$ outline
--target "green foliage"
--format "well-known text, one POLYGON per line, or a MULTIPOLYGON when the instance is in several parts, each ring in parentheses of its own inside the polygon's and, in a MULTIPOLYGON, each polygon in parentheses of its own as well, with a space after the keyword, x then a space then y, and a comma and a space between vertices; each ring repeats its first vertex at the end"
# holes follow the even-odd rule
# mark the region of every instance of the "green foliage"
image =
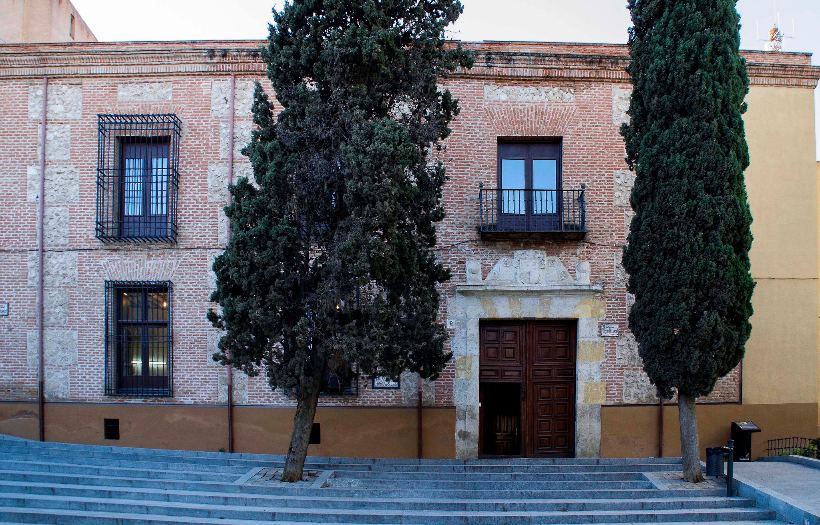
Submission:
POLYGON ((634 87, 629 113, 632 121, 623 127, 628 163, 637 176, 630 200, 635 213, 622 261, 630 276, 628 288, 637 298, 629 316, 630 327, 638 341, 646 373, 664 396, 672 396, 674 388, 684 395, 695 397, 710 393, 716 381, 738 365, 750 332, 751 300, 754 284, 750 275, 751 218, 743 175, 749 160, 742 117, 748 80, 745 63, 739 52, 739 17, 733 0, 628 0, 634 26, 630 31, 630 73, 634 87))
POLYGON ((208 313, 213 325, 225 331, 214 359, 254 375, 264 369, 272 388, 300 388, 323 367, 339 372, 349 363, 356 363, 362 373, 396 378, 405 369, 435 379, 451 357, 443 350, 447 332, 437 320, 439 297, 436 287, 450 276, 434 255, 435 224, 444 217, 441 199, 445 175, 443 164, 431 161, 431 151, 450 133, 448 125, 459 109, 450 92, 438 90, 436 82, 459 67, 470 67, 472 57, 461 49, 445 47, 444 29, 458 18, 462 8, 458 0, 294 0, 276 12, 263 57, 282 112, 274 116, 273 103, 258 85, 252 110, 257 128, 243 153, 251 159, 256 184, 242 178, 231 190, 233 201, 226 209, 233 233, 226 251, 213 263, 218 285, 212 297, 222 308, 208 313))
POLYGON ((820 457, 818 454, 818 448, 813 442, 807 446, 800 448, 796 448, 791 451, 791 454, 810 458, 815 459, 820 459, 820 457))

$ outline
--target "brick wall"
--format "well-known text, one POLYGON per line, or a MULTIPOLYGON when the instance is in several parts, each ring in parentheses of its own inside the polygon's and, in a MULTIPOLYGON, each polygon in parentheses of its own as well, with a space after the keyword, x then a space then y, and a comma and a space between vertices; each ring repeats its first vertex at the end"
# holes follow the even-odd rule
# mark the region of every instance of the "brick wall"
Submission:
MULTIPOLYGON (((227 184, 229 74, 236 74, 235 177, 250 174, 250 165, 238 152, 249 138, 253 81, 263 77, 255 42, 0 46, 0 210, 0 301, 10 304, 10 317, 0 318, 0 399, 32 399, 37 388, 37 334, 36 327, 38 155, 42 76, 49 74, 46 152, 45 319, 46 393, 49 400, 141 402, 137 399, 105 397, 103 384, 104 286, 105 280, 169 280, 173 282, 174 397, 162 401, 181 403, 222 403, 227 399, 225 370, 211 361, 218 335, 205 318, 213 282, 210 263, 224 246, 227 234, 223 212, 227 184), (135 245, 103 244, 94 237, 96 188, 97 118, 98 113, 175 113, 182 122, 177 244, 135 245)), ((450 178, 445 191, 446 219, 440 224, 438 255, 453 271, 453 281, 442 287, 442 317, 455 284, 465 281, 466 258, 480 258, 485 275, 498 259, 519 248, 540 249, 572 268, 579 259, 590 262, 592 282, 603 284, 608 323, 618 324, 622 336, 607 339, 602 373, 608 404, 655 402, 625 322, 629 303, 620 256, 631 213, 627 201, 632 178, 624 163, 624 147, 618 131, 628 105, 629 85, 624 70, 624 46, 489 43, 467 45, 483 53, 476 68, 441 81, 458 98, 463 109, 441 154, 450 178), (587 188, 589 235, 582 241, 482 241, 477 232, 479 183, 495 188, 498 137, 546 137, 562 139, 564 189, 587 188)), ((766 63, 766 77, 752 77, 755 82, 794 85, 816 81, 817 72, 800 55, 758 54, 749 57, 766 63), (789 68, 790 75, 776 76, 780 66, 789 68)), ((362 379, 358 397, 324 398, 321 404, 366 406, 415 405, 416 379, 406 374, 400 390, 374 390, 362 379)), ((237 404, 291 404, 281 392, 271 392, 263 377, 249 378, 234 372, 234 399, 237 404)), ((437 382, 424 384, 425 403, 451 407, 454 369, 450 366, 437 382)), ((736 371, 720 382, 711 401, 738 401, 740 373, 736 371)))

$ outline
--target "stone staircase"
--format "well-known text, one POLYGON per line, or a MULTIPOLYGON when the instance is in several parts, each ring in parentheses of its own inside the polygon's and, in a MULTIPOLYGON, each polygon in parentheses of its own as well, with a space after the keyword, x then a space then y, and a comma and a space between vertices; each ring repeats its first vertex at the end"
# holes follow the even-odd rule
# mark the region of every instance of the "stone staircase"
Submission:
POLYGON ((282 456, 103 447, 29 441, 0 436, 0 524, 25 523, 116 525, 135 524, 302 524, 309 523, 450 525, 455 524, 498 525, 580 523, 690 522, 777 523, 773 512, 755 507, 750 499, 724 497, 724 491, 714 485, 700 490, 659 488, 658 479, 681 468, 677 459, 591 459, 423 460, 376 460, 308 457, 307 480, 296 484, 278 483, 275 470, 282 467, 282 456))

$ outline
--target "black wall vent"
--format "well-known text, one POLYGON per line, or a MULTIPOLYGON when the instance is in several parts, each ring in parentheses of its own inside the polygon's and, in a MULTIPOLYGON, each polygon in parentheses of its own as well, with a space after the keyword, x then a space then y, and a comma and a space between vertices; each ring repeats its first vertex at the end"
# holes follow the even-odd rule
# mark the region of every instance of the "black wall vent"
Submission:
POLYGON ((320 423, 313 423, 312 426, 310 435, 309 440, 309 444, 320 444, 321 440, 321 430, 320 423))
POLYGON ((104 438, 110 440, 120 440, 119 419, 110 419, 106 418, 104 421, 104 438))

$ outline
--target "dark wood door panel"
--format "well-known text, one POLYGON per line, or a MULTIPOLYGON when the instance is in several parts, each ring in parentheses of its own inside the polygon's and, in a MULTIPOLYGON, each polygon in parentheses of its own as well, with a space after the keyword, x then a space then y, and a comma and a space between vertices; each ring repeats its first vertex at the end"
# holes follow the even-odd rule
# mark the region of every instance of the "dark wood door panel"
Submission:
POLYGON ((535 366, 542 364, 550 366, 554 366, 558 362, 571 363, 574 365, 575 358, 574 351, 574 341, 572 341, 571 326, 567 325, 543 325, 533 324, 530 329, 531 337, 532 341, 531 364, 535 366))
POLYGON ((531 383, 533 414, 533 445, 532 456, 572 456, 574 440, 574 386, 568 382, 552 382, 548 383, 531 383))
POLYGON ((494 323, 481 326, 480 337, 480 379, 489 381, 522 382, 524 378, 524 340, 526 332, 522 323, 494 323))
POLYGON ((572 322, 528 322, 527 331, 528 351, 526 356, 529 426, 531 436, 529 440, 528 454, 532 456, 568 457, 574 456, 575 408, 575 328, 572 322))

